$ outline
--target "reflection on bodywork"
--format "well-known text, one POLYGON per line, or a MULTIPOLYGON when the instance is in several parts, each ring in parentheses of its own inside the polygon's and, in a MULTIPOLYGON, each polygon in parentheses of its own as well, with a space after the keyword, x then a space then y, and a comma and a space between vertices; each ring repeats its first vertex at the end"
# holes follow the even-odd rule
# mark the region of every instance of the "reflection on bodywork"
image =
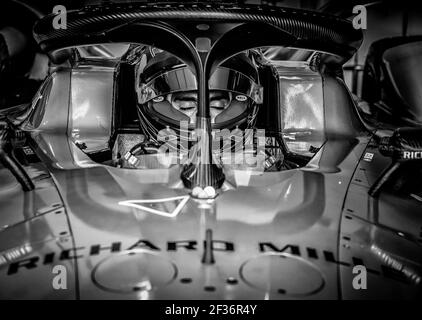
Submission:
POLYGON ((189 196, 183 196, 179 197, 165 198, 153 199, 131 200, 121 201, 117 204, 124 206, 132 207, 140 210, 155 214, 166 217, 176 217, 183 208, 188 200, 189 200, 189 196), (162 210, 155 209, 159 203, 162 205, 158 207, 162 210), (168 208, 169 205, 174 208, 168 208))
POLYGON ((392 268, 397 271, 401 273, 413 283, 417 286, 421 281, 421 275, 410 267, 393 257, 387 252, 385 251, 373 244, 372 246, 371 244, 371 251, 375 253, 384 263, 392 268))
POLYGON ((112 108, 104 106, 113 106, 113 81, 114 69, 100 71, 74 71, 72 74, 71 94, 72 98, 71 109, 70 130, 69 134, 73 138, 75 142, 83 142, 86 147, 86 151, 99 150, 106 148, 111 132, 112 108))
POLYGON ((296 68, 281 66, 276 68, 279 78, 279 85, 280 89, 279 98, 283 136, 290 151, 305 155, 313 155, 312 150, 320 148, 324 141, 324 108, 321 76, 317 73, 312 71, 303 64, 298 63, 296 68))
POLYGON ((29 254, 33 251, 32 245, 28 243, 21 246, 15 248, 9 249, 3 252, 0 252, 0 266, 10 263, 16 260, 20 259, 24 256, 28 255, 29 254))

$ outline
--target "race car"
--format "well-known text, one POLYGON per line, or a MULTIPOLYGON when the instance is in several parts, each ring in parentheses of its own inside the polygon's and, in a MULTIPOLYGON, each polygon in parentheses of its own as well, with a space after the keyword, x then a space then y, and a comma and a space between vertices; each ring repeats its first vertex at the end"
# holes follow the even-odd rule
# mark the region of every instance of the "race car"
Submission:
POLYGON ((0 188, 0 299, 345 299, 420 298, 422 269, 422 204, 421 127, 389 127, 371 125, 342 79, 342 67, 360 47, 362 34, 350 21, 317 12, 266 6, 201 3, 163 3, 93 5, 67 12, 67 28, 54 28, 55 15, 47 16, 36 23, 33 35, 54 66, 30 104, 1 109, 0 188))

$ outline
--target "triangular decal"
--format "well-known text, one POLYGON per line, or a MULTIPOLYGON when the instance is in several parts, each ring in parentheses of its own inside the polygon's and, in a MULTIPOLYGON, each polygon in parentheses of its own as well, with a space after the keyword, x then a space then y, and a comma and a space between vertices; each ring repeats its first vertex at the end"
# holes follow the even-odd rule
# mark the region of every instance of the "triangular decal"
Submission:
POLYGON ((191 196, 185 195, 187 196, 180 196, 167 198, 155 199, 130 200, 118 202, 119 205, 131 207, 151 213, 167 217, 174 217, 178 215, 178 214, 188 201, 191 196), (172 203, 176 202, 179 201, 175 209, 171 212, 167 212, 160 210, 155 209, 147 206, 148 204, 151 205, 159 204, 172 203))

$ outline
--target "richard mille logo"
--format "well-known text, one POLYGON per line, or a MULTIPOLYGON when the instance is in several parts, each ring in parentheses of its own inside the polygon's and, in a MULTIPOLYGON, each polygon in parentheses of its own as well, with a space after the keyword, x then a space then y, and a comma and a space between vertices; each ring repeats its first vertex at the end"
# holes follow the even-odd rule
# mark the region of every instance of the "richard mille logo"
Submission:
MULTIPOLYGON (((17 257, 1 264, 8 264, 7 275, 12 276, 24 272, 28 272, 44 266, 52 266, 64 261, 82 259, 107 254, 111 254, 138 249, 144 249, 159 253, 160 252, 177 252, 182 254, 192 251, 202 250, 207 247, 210 247, 212 251, 219 252, 223 254, 232 254, 236 252, 237 248, 234 242, 219 240, 204 241, 201 243, 195 240, 168 241, 163 244, 158 244, 146 239, 142 239, 126 248, 123 248, 122 242, 115 242, 106 245, 102 244, 96 244, 86 247, 83 246, 66 249, 59 252, 50 252, 42 256, 36 255, 21 259, 17 257)), ((352 268, 358 265, 365 266, 364 261, 357 257, 351 257, 351 261, 344 261, 337 259, 332 251, 318 249, 311 247, 302 247, 298 245, 290 244, 282 245, 271 242, 258 242, 256 248, 257 253, 275 252, 278 253, 287 253, 313 261, 324 261, 327 263, 352 268)), ((373 269, 366 267, 366 271, 371 274, 382 276, 402 282, 409 283, 409 279, 406 275, 390 266, 380 264, 379 268, 373 269)))
POLYGON ((420 151, 403 151, 403 159, 412 159, 410 160, 422 159, 422 152, 420 151))

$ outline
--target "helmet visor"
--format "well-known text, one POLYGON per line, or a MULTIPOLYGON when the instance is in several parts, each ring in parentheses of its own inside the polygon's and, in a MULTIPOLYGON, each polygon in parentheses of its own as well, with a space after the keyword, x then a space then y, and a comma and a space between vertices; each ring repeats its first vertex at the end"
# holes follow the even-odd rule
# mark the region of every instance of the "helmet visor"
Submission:
MULTIPOLYGON (((188 67, 184 67, 173 70, 171 70, 157 76, 146 83, 139 83, 137 88, 138 94, 138 100, 139 104, 144 104, 153 99, 169 94, 180 92, 197 91, 197 84, 196 77, 188 67)), ((262 87, 253 80, 245 75, 235 70, 223 67, 218 67, 209 80, 209 90, 228 91, 238 95, 243 95, 258 104, 262 104, 262 87)))

